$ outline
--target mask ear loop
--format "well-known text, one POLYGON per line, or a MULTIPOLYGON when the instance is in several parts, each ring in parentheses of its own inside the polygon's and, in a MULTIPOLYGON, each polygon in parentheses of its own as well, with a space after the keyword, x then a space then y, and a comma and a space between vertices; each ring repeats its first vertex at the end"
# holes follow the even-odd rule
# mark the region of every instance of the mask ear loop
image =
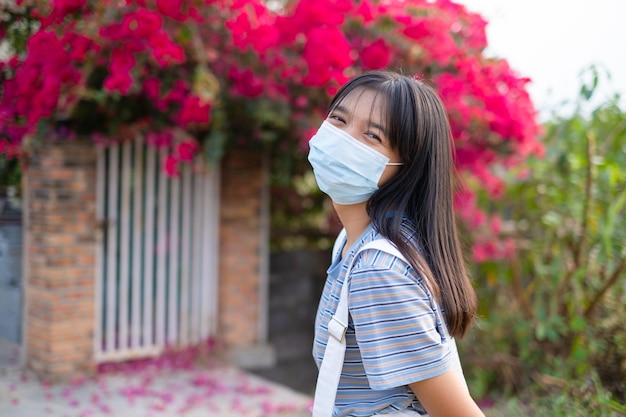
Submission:
POLYGON ((400 166, 405 164, 401 162, 389 162, 391 163, 387 163, 386 166, 400 166))

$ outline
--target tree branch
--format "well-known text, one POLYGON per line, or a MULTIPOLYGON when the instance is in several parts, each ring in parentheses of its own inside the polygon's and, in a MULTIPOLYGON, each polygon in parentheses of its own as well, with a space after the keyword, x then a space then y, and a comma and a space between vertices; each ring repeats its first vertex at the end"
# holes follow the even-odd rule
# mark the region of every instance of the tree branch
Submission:
POLYGON ((526 293, 523 287, 522 280, 520 272, 520 265, 519 258, 517 255, 517 251, 513 255, 511 260, 512 264, 512 270, 513 286, 518 299, 519 299, 525 319, 530 320, 533 318, 533 310, 531 306, 526 293))
POLYGON ((581 258, 586 242, 589 212, 591 207, 593 178, 593 158, 595 143, 595 137, 592 133, 588 133, 587 135, 587 151, 586 149, 587 165, 585 183, 585 193, 583 211, 581 221, 581 228, 580 233, 574 247, 574 259, 576 267, 581 267, 581 258))
POLYGON ((604 296, 607 291, 616 283, 621 274, 626 268, 626 257, 624 257, 613 272, 610 277, 592 299, 592 300, 586 309, 584 313, 584 318, 589 319, 593 313, 597 305, 601 300, 604 296))

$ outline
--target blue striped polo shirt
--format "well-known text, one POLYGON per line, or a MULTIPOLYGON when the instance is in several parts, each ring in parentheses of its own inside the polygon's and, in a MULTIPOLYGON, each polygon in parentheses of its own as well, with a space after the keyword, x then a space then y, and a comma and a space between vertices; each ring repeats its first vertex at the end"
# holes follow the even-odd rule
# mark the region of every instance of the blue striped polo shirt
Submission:
MULTIPOLYGON (((368 249, 359 253, 353 266, 348 284, 349 323, 346 335, 346 352, 335 404, 334 416, 369 416, 401 410, 412 409, 426 416, 426 412, 417 399, 408 384, 443 374, 452 367, 453 356, 456 352, 453 339, 449 335, 441 312, 435 300, 422 280, 411 266, 399 258, 376 249, 368 249)), ((360 247, 367 243, 383 237, 370 225, 342 259, 338 258, 330 266, 316 316, 313 356, 319 369, 328 339, 328 322, 336 310, 347 268, 360 247)), ((410 231, 405 222, 403 229, 406 237, 410 231)))

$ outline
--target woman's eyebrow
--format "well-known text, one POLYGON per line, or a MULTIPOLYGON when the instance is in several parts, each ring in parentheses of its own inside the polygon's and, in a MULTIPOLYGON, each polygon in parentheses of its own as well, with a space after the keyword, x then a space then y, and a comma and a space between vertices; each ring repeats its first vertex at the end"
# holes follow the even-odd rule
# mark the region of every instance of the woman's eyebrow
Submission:
POLYGON ((386 134, 386 131, 384 127, 380 124, 373 122, 370 121, 370 126, 371 126, 375 128, 380 130, 381 131, 385 134, 386 134))
MULTIPOLYGON (((335 106, 329 113, 330 114, 335 111, 340 112, 345 114, 349 114, 349 113, 348 109, 344 106, 339 104, 339 105, 335 106)), ((385 128, 380 124, 375 122, 369 121, 369 126, 378 129, 384 133, 386 134, 386 132, 385 128)))
POLYGON ((347 108, 341 105, 336 105, 331 111, 331 113, 335 111, 337 111, 348 114, 349 113, 347 108))

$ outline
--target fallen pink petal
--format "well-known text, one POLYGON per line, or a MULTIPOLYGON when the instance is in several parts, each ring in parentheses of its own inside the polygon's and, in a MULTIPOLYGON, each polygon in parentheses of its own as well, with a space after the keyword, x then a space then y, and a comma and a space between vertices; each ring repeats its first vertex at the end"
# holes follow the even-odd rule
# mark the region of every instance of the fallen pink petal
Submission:
POLYGON ((41 384, 34 378, 26 378, 29 382, 21 383, 23 376, 8 374, 0 377, 0 393, 11 391, 12 395, 4 405, 0 396, 0 416, 21 417, 38 417, 29 411, 34 404, 40 404, 41 415, 49 416, 86 417, 178 417, 193 416, 214 417, 237 416, 264 417, 302 417, 310 415, 309 409, 311 397, 274 383, 231 366, 213 363, 209 368, 180 369, 182 362, 186 368, 188 363, 177 361, 161 367, 165 362, 159 360, 159 366, 151 366, 144 362, 141 367, 118 366, 91 379, 87 378, 78 382, 41 384))

